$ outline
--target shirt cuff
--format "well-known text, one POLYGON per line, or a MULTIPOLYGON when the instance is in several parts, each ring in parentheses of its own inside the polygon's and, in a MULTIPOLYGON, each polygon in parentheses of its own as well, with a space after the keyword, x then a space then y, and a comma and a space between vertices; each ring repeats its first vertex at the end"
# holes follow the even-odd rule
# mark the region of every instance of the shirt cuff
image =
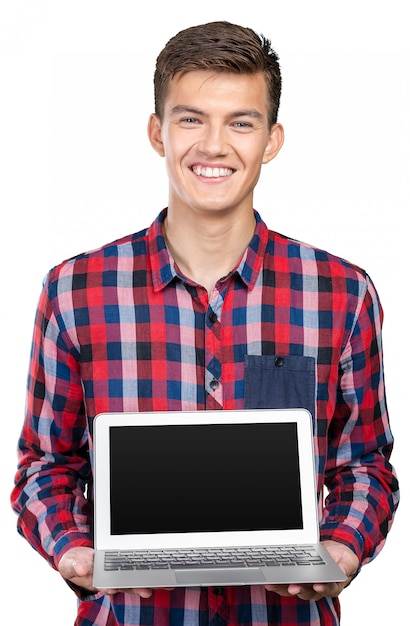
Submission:
POLYGON ((356 529, 346 524, 342 524, 334 522, 325 522, 320 528, 320 541, 330 540, 344 544, 354 552, 358 558, 360 563, 362 562, 364 555, 364 539, 361 533, 356 529))
POLYGON ((74 530, 66 533, 59 538, 55 543, 53 555, 56 568, 58 568, 59 563, 64 554, 70 549, 77 547, 89 547, 93 548, 93 542, 91 538, 87 535, 76 530, 74 530))

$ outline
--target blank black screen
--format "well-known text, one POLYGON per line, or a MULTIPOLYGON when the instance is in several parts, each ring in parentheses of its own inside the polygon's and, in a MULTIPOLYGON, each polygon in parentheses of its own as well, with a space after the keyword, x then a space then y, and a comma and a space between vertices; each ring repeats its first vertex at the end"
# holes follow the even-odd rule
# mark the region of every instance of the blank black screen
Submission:
POLYGON ((111 534, 127 534, 288 529, 302 528, 301 494, 296 423, 248 423, 242 424, 131 426, 110 427, 111 534))

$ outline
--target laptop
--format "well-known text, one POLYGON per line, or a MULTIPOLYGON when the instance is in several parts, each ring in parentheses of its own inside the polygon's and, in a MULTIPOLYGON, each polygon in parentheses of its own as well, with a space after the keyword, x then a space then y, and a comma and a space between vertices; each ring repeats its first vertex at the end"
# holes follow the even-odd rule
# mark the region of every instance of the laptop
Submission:
POLYGON ((311 415, 306 409, 268 410, 245 410, 137 413, 102 413, 94 419, 94 538, 95 544, 94 585, 98 588, 117 588, 244 585, 278 583, 302 583, 342 581, 347 578, 319 542, 317 503, 311 415))

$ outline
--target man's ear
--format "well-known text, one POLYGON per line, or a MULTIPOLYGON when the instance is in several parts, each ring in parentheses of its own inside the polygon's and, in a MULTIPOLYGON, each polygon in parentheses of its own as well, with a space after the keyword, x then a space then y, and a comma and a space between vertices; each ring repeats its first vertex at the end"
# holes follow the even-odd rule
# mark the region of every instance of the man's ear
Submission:
POLYGON ((162 132, 160 120, 156 114, 151 114, 148 121, 148 125, 147 129, 149 140, 152 146, 157 153, 161 156, 165 156, 165 152, 163 143, 162 138, 162 132))
POLYGON ((272 160, 277 155, 281 148, 284 142, 284 130, 281 124, 276 123, 272 126, 269 139, 267 145, 265 149, 263 158, 262 163, 265 164, 272 160))

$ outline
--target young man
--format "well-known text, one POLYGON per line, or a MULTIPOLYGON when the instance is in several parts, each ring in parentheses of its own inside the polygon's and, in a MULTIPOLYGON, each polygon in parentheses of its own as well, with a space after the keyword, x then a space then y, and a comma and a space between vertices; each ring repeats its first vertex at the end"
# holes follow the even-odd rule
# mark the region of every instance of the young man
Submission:
POLYGON ((20 442, 19 466, 12 501, 19 518, 19 531, 66 579, 79 598, 77 625, 143 625, 264 624, 333 626, 339 623, 339 593, 382 548, 398 502, 398 484, 389 461, 393 442, 386 409, 381 344, 382 313, 375 289, 366 272, 328 253, 269 231, 253 206, 253 194, 262 165, 274 159, 283 144, 283 128, 277 121, 281 82, 278 59, 269 42, 251 30, 221 21, 184 30, 171 39, 158 57, 155 78, 155 112, 148 121, 149 142, 166 163, 169 180, 169 205, 148 229, 62 263, 49 273, 40 299, 33 341, 28 390, 27 413, 20 442), (349 578, 346 583, 306 585, 115 590, 102 593, 92 586, 93 559, 90 449, 93 445, 90 424, 98 412, 262 408, 280 408, 303 402, 314 416, 318 490, 321 513, 321 539, 349 578), (313 361, 315 376, 304 376, 313 361), (324 489, 329 493, 322 507, 324 489))

